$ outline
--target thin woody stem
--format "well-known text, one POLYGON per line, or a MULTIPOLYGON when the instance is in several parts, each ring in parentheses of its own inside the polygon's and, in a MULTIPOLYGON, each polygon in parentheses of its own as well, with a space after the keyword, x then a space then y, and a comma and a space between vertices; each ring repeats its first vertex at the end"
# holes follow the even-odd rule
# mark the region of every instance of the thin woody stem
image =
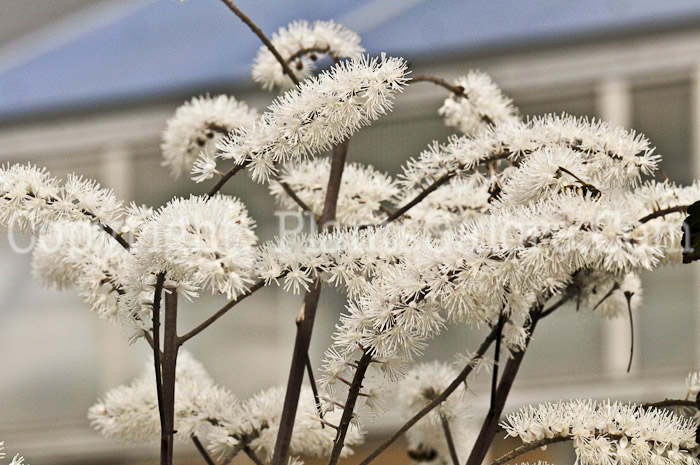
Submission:
POLYGON ((447 81, 441 78, 435 76, 425 75, 420 75, 411 79, 411 83, 422 82, 429 82, 435 84, 444 88, 448 90, 454 94, 460 96, 464 94, 465 89, 461 86, 456 86, 451 84, 447 81))
POLYGON ((473 357, 459 374, 441 394, 437 396, 433 400, 410 419, 389 438, 374 451, 363 460, 359 465, 367 465, 377 457, 422 418, 447 399, 467 378, 474 368, 476 364, 484 355, 497 336, 497 329, 495 326, 484 340, 473 357))
POLYGON ((200 454, 208 465, 216 465, 211 457, 196 435, 192 434, 191 439, 200 454))
POLYGON ((243 450, 248 457, 257 465, 265 465, 264 463, 247 444, 243 448, 243 450))
POLYGON ((440 414, 441 423, 448 447, 448 448, 453 465, 459 465, 459 461, 454 442, 450 429, 448 420, 446 418, 443 414, 440 414))
POLYGON ((497 333, 494 351, 494 361, 492 377, 491 397, 490 402, 490 409, 493 409, 496 396, 497 387, 498 381, 498 372, 500 356, 500 351, 503 328, 506 318, 503 312, 501 312, 497 324, 497 333))
POLYGON ((682 205, 659 210, 652 213, 640 219, 639 222, 643 224, 654 219, 665 216, 669 214, 683 212, 687 211, 690 205, 682 205))
POLYGON ((297 194, 286 182, 278 181, 285 191, 299 206, 303 211, 309 212, 315 216, 313 211, 297 194))
MULTIPOLYGON (((313 330, 313 325, 320 297, 322 286, 320 280, 316 280, 305 294, 301 312, 299 316, 300 321, 297 327, 294 349, 277 439, 273 456, 272 465, 285 465, 289 454, 289 447, 299 400, 300 391, 308 356, 308 349, 313 330)), ((337 202, 349 144, 349 140, 347 139, 333 148, 330 171, 323 211, 319 220, 319 228, 331 231, 334 227, 334 222, 336 214, 337 202)))
POLYGON ((163 413, 164 413, 163 426, 161 430, 161 465, 173 465, 173 451, 175 431, 174 427, 175 407, 176 371, 177 355, 179 346, 176 332, 177 332, 178 295, 175 289, 171 288, 166 291, 165 298, 165 310, 163 346, 162 371, 163 413))
POLYGON ((152 329, 153 335, 152 344, 154 359, 155 376, 157 397, 161 430, 165 430, 163 403, 163 393, 162 386, 161 363, 160 338, 160 306, 163 287, 165 280, 165 273, 160 273, 157 277, 154 294, 152 313, 152 329))
POLYGON ((251 160, 247 160, 242 163, 238 164, 233 167, 223 175, 215 185, 207 192, 206 196, 211 197, 218 193, 229 180, 236 174, 250 164, 251 160))
POLYGON ((328 53, 330 49, 330 46, 326 46, 324 47, 315 47, 303 48, 298 50, 288 58, 287 62, 290 63, 299 58, 308 54, 319 53, 328 53))
POLYGON ((500 457, 492 462, 491 465, 503 465, 509 461, 529 451, 551 444, 571 440, 571 438, 567 436, 558 436, 550 438, 543 438, 543 439, 527 443, 520 446, 508 453, 500 457))
MULTIPOLYGON (((212 324, 225 314, 232 308, 246 298, 258 290, 265 286, 265 279, 261 279, 256 282, 245 292, 227 303, 206 320, 190 331, 182 336, 178 338, 179 343, 181 344, 194 337, 212 324)), ((283 277, 285 273, 279 277, 283 277)))
POLYGON ((474 446, 465 465, 480 465, 483 461, 497 431, 498 423, 507 399, 515 379, 540 316, 542 308, 542 304, 536 304, 531 310, 529 314, 530 318, 530 322, 527 328, 529 330, 525 346, 521 351, 514 353, 505 366, 500 381, 493 406, 488 412, 474 446))
POLYGON ((354 414, 354 408, 361 389, 364 378, 372 359, 371 355, 366 350, 357 364, 357 368, 350 387, 341 418, 338 427, 336 436, 328 465, 336 465, 340 457, 344 444, 345 437, 350 426, 352 418, 354 414))
POLYGON ((674 399, 665 399, 665 400, 653 402, 642 404, 642 408, 657 408, 680 407, 692 407, 697 408, 697 404, 694 400, 674 399))
POLYGON ((231 10, 237 16, 253 31, 273 55, 282 67, 283 71, 292 81, 295 85, 299 85, 299 81, 287 62, 284 59, 264 33, 252 20, 237 7, 233 1, 229 0, 222 0, 231 10))

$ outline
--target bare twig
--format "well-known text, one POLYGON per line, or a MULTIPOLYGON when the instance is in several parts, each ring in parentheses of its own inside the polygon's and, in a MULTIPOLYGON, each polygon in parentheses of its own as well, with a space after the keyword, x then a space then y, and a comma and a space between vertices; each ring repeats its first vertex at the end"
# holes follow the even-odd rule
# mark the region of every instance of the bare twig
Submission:
POLYGON ((692 407, 697 408, 697 404, 694 400, 674 399, 663 399, 665 400, 642 404, 642 408, 658 408, 681 407, 692 407))
POLYGON ((567 436, 556 436, 551 438, 546 438, 521 445, 515 449, 493 461, 491 465, 503 465, 509 461, 527 452, 547 445, 570 440, 571 438, 567 436))
POLYGON ((342 415, 337 430, 336 436, 328 465, 336 465, 339 459, 344 443, 345 437, 350 426, 351 421, 354 414, 354 410, 355 404, 359 395, 366 372, 372 360, 371 354, 365 351, 357 364, 352 383, 349 389, 342 415))
POLYGON ((665 216, 669 214, 681 212, 685 212, 691 205, 682 205, 668 208, 655 211, 644 217, 638 221, 643 224, 654 219, 665 216))
POLYGON ((494 351, 494 362, 492 376, 491 398, 490 401, 490 409, 494 409, 494 406, 496 394, 498 379, 498 372, 500 356, 500 350, 502 335, 503 327, 505 323, 506 318, 502 310, 497 323, 497 333, 494 351))
POLYGON ((200 454, 208 465, 216 465, 215 463, 202 444, 196 435, 192 434, 191 439, 200 454))
POLYGON ((448 420, 446 418, 443 414, 440 414, 440 418, 443 430, 452 462, 453 465, 459 465, 459 461, 454 442, 450 429, 448 420))
POLYGON ((178 298, 177 291, 173 288, 167 290, 165 296, 165 310, 162 370, 163 412, 164 413, 163 426, 161 433, 161 465, 172 465, 173 457, 174 436, 176 432, 174 428, 174 419, 175 413, 174 404, 175 400, 176 368, 178 347, 177 328, 177 302, 178 298))
POLYGON ((156 388, 159 412, 161 430, 165 430, 163 403, 162 378, 161 371, 160 331, 160 308, 162 291, 165 280, 165 273, 160 273, 157 277, 155 287, 152 312, 152 330, 153 334, 152 345, 154 357, 154 361, 156 388))
POLYGON ((410 419, 389 438, 362 461, 359 465, 367 465, 377 457, 422 418, 433 410, 437 406, 446 400, 467 378, 474 368, 476 364, 483 356, 497 336, 497 328, 494 327, 482 343, 475 354, 460 373, 440 395, 436 396, 433 400, 410 419))
MULTIPOLYGON (((316 280, 305 295, 296 336, 294 349, 287 386, 282 414, 272 462, 272 465, 282 465, 286 464, 299 399, 299 395, 308 356, 308 346, 310 342, 313 329, 313 325, 322 287, 320 281, 316 280)), ((334 147, 331 162, 331 166, 324 204, 324 208, 319 221, 319 228, 326 230, 333 230, 338 196, 346 159, 349 142, 347 139, 334 147)))
MULTIPOLYGON (((445 80, 441 78, 435 76, 423 75, 414 77, 411 81, 414 82, 430 82, 440 86, 448 90, 457 96, 468 99, 469 98, 468 94, 462 86, 456 86, 451 84, 445 80)), ((480 117, 485 124, 492 126, 494 125, 494 121, 488 116, 480 113, 480 117)))
MULTIPOLYGON (((237 304, 258 290, 265 286, 265 280, 261 279, 256 282, 245 292, 227 303, 206 320, 189 332, 178 338, 180 345, 198 334, 216 321, 237 304)), ((283 277, 286 273, 283 273, 279 278, 283 277)))
POLYGON ((250 164, 251 160, 247 160, 242 163, 238 164, 233 167, 223 175, 215 185, 207 192, 206 196, 211 197, 220 191, 226 183, 230 179, 236 174, 250 164))
POLYGON ((503 411, 507 398, 523 359, 539 318, 542 308, 542 304, 536 304, 529 313, 530 319, 528 335, 525 345, 522 351, 514 353, 505 366, 499 384, 493 409, 489 411, 482 425, 481 429, 474 446, 466 463, 468 465, 481 465, 486 455, 496 433, 498 426, 498 422, 503 411))
POLYGON ((257 465, 265 465, 264 463, 247 444, 243 448, 243 450, 250 459, 257 465))
POLYGON ((313 47, 303 48, 298 50, 288 58, 287 62, 290 63, 294 62, 297 59, 309 54, 312 55, 316 53, 328 53, 330 49, 330 46, 326 46, 324 47, 313 47))
POLYGON ((292 81, 296 85, 300 84, 296 76, 287 63, 261 29, 245 14, 238 8, 232 0, 222 0, 233 12, 237 16, 253 31, 273 55, 282 67, 283 71, 292 81))
POLYGON ((300 208, 304 211, 311 212, 309 213, 313 214, 315 218, 316 216, 313 211, 297 194, 286 182, 278 181, 288 195, 298 204, 300 208))
POLYGON ((633 359, 634 347, 634 326, 632 310, 631 303, 631 299, 634 294, 635 293, 628 291, 623 292, 627 302, 629 320, 630 322, 630 335, 631 339, 630 350, 630 355, 627 370, 628 374, 630 372, 633 359))

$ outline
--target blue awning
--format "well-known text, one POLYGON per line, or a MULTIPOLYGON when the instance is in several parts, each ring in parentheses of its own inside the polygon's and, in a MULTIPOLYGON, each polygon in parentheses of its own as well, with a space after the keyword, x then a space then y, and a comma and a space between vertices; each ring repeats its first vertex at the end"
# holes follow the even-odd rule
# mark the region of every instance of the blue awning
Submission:
MULTIPOLYGON (((14 43, 0 49, 0 118, 135 99, 140 97, 165 95, 190 89, 249 80, 250 66, 261 43, 219 0, 192 0, 182 3, 171 0, 124 0, 112 3, 70 25, 70 30, 57 30, 23 48, 14 43)), ((360 33, 365 47, 373 54, 383 51, 413 59, 437 53, 461 52, 528 42, 550 41, 564 37, 584 37, 624 28, 647 28, 700 18, 700 0, 590 0, 585 2, 561 0, 468 0, 312 0, 275 1, 271 0, 239 0, 238 5, 269 34, 295 19, 332 19, 360 33)))

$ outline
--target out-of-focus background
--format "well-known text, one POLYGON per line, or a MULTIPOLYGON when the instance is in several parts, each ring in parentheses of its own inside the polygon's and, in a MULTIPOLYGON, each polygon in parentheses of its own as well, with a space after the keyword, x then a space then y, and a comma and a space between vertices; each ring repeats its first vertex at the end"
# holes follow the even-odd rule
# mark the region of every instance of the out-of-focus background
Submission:
MULTIPOLYGON (((60 176, 73 171, 98 180, 125 200, 159 207, 173 196, 204 192, 208 187, 183 179, 174 182, 160 165, 159 139, 166 120, 186 98, 205 93, 230 93, 262 110, 275 96, 257 89, 250 77, 250 67, 259 45, 256 37, 218 0, 193 0, 183 3, 170 0, 1 0, 0 5, 0 159, 3 163, 31 161, 60 176)), ((359 33, 369 54, 384 52, 407 57, 415 74, 428 73, 450 79, 475 68, 489 72, 526 115, 564 112, 607 120, 645 133, 664 157, 663 168, 671 179, 684 184, 700 176, 700 0, 530 0, 455 1, 441 0, 240 0, 239 5, 268 35, 295 19, 333 19, 359 33)), ((30 277, 29 254, 16 251, 31 246, 31 237, 0 237, 0 437, 9 452, 21 451, 32 464, 147 462, 155 457, 156 446, 127 446, 102 438, 87 425, 86 411, 103 393, 140 373, 147 355, 145 344, 127 345, 126 334, 91 314, 73 293, 44 289, 30 277)), ((684 377, 700 363, 697 268, 683 267, 644 275, 644 304, 635 316, 635 353, 632 373, 625 373, 629 351, 628 320, 606 321, 568 309, 544 321, 539 327, 507 411, 524 403, 581 397, 646 400, 685 396, 684 377)), ((247 300, 188 347, 217 380, 243 399, 264 388, 286 382, 300 297, 269 288, 247 300)), ((436 112, 445 96, 443 89, 422 83, 411 86, 398 97, 394 112, 352 138, 349 160, 366 162, 395 175, 404 161, 419 154, 432 140, 444 141, 451 133, 436 112)), ((279 227, 267 189, 241 174, 224 189, 247 202, 262 240, 275 236, 279 227)), ((312 349, 317 366, 344 302, 330 288, 324 295, 312 349)), ((428 350, 425 359, 445 359, 478 343, 478 333, 454 326, 428 350)), ((205 298, 183 311, 181 329, 197 324, 222 303, 221 299, 205 298)), ((399 420, 391 411, 369 430, 378 435, 396 426, 399 420)), ((476 385, 473 416, 478 420, 488 399, 484 386, 476 385)), ((552 448, 565 461, 571 460, 565 449, 552 448)), ((392 463, 408 462, 400 454, 392 463)))

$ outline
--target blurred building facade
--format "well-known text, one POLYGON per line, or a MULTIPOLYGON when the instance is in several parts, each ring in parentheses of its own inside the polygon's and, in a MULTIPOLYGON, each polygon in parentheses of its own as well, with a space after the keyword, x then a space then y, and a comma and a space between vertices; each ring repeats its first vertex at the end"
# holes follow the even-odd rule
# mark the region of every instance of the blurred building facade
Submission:
MULTIPOLYGON (((527 8, 502 0, 476 5, 472 2, 367 0, 355 2, 241 1, 240 6, 269 33, 295 19, 334 19, 359 33, 369 53, 387 52, 407 57, 415 74, 431 74, 450 79, 476 67, 490 74, 527 116, 555 112, 598 118, 645 133, 664 157, 663 169, 675 182, 686 183, 700 176, 700 1, 649 2, 632 0, 585 2, 528 2, 527 8)), ((176 107, 192 94, 228 92, 262 110, 274 97, 253 86, 247 73, 258 46, 255 37, 218 1, 195 0, 182 4, 168 0, 83 2, 65 0, 61 9, 25 21, 32 29, 0 32, 0 158, 1 162, 33 162, 59 176, 74 172, 97 179, 125 200, 159 207, 175 195, 204 192, 207 188, 185 179, 173 181, 160 165, 159 136, 176 107)), ((152 448, 128 448, 100 438, 87 424, 86 409, 109 389, 129 381, 142 367, 148 351, 140 345, 128 346, 125 333, 92 315, 73 293, 42 289, 29 275, 30 237, 0 237, 0 422, 0 438, 9 450, 19 449, 35 464, 146 458, 152 448)), ((541 323, 507 410, 524 403, 579 397, 650 400, 683 395, 685 374, 700 365, 698 274, 695 266, 660 270, 644 277, 644 303, 635 316, 636 348, 632 373, 625 373, 629 349, 629 321, 605 321, 570 308, 541 323)), ((243 398, 286 379, 300 298, 271 288, 254 295, 188 348, 209 368, 214 378, 243 398)), ((409 86, 398 99, 393 113, 352 138, 349 160, 373 164, 379 169, 395 175, 404 161, 419 154, 433 140, 444 141, 451 133, 436 112, 445 96, 443 89, 424 83, 409 86)), ((242 177, 228 184, 226 192, 243 198, 256 221, 261 240, 273 238, 279 227, 267 188, 242 177)), ((312 348, 314 360, 320 360, 343 304, 339 294, 326 291, 312 348)), ((427 351, 426 358, 450 359, 454 353, 478 344, 474 332, 456 326, 427 351)), ((195 325, 223 303, 221 299, 203 298, 183 311, 182 328, 195 325)), ((382 429, 396 422, 390 414, 382 429)))

